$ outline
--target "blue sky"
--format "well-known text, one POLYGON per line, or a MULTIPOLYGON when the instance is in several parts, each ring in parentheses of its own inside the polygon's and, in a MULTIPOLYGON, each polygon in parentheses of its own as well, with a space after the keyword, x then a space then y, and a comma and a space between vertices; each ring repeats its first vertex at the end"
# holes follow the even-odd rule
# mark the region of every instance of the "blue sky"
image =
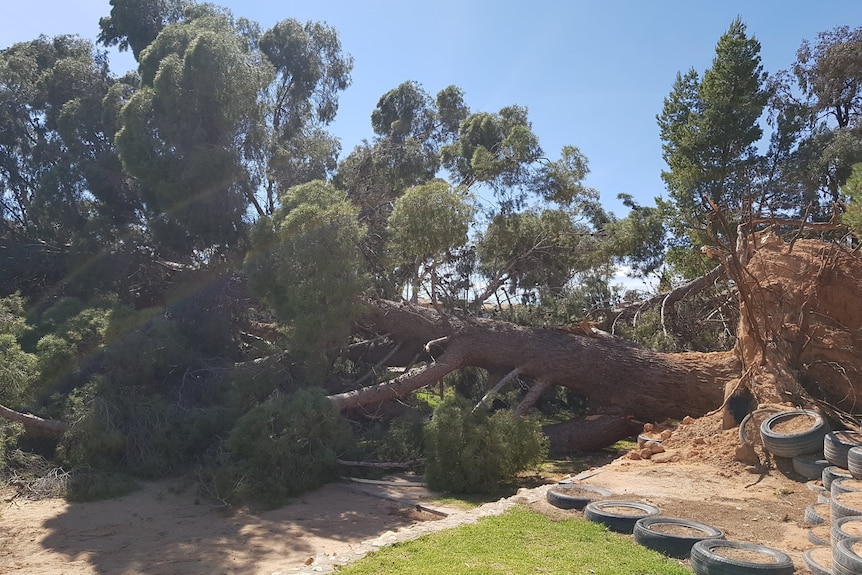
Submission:
MULTIPOLYGON (((577 145, 589 160, 591 172, 586 183, 599 191, 605 207, 623 217, 626 209, 615 199, 618 193, 630 193, 644 205, 665 192, 659 175, 664 166, 655 118, 678 72, 694 68, 700 73, 710 65, 717 40, 738 15, 761 44, 764 69, 770 73, 789 68, 802 39, 814 40, 818 33, 839 25, 862 26, 862 2, 851 0, 725 0, 718 2, 683 0, 535 0, 531 2, 504 0, 443 0, 422 3, 399 0, 315 0, 306 2, 219 0, 236 15, 253 19, 266 28, 284 18, 325 21, 338 29, 344 49, 355 57, 352 86, 342 95, 339 115, 331 130, 342 139, 345 154, 364 138, 371 138, 370 115, 380 95, 404 81, 417 80, 432 94, 452 83, 462 88, 472 111, 493 111, 510 104, 525 105, 547 156, 556 158, 562 145, 577 145)), ((5 5, 0 23, 0 48, 44 34, 74 33, 95 40, 99 17, 110 14, 109 0, 24 0, 5 5)), ((135 64, 128 53, 111 56, 112 67, 119 73, 135 64)))

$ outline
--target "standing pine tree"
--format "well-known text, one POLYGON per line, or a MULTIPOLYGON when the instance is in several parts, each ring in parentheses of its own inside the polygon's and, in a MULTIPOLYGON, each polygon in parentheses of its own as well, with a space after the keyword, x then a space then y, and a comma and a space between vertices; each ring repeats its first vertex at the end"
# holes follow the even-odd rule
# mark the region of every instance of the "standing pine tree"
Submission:
POLYGON ((676 254, 671 254, 670 260, 678 264, 684 261, 683 252, 691 253, 690 248, 712 243, 710 233, 722 235, 724 230, 710 228, 713 202, 738 218, 747 207, 752 193, 752 173, 758 162, 758 157, 754 144, 763 137, 759 123, 769 96, 764 88, 766 76, 761 67, 760 44, 755 38, 746 36, 746 25, 738 17, 718 42, 711 68, 704 72, 702 80, 693 69, 684 75, 678 74, 673 90, 665 100, 662 112, 657 118, 663 143, 663 156, 669 168, 661 174, 670 195, 671 230, 676 237, 676 254))

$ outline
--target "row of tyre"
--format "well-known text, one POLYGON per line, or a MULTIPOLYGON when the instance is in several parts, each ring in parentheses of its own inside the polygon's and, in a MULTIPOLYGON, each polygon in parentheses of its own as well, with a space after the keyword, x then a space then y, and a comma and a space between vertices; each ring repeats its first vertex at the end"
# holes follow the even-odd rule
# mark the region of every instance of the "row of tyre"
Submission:
POLYGON ((603 524, 613 531, 632 535, 637 543, 670 557, 681 559, 689 558, 693 571, 698 575, 734 575, 768 573, 774 575, 790 575, 795 571, 792 559, 783 552, 765 546, 744 542, 726 540, 724 532, 718 528, 699 522, 681 518, 663 517, 658 507, 643 502, 607 499, 613 495, 607 489, 579 484, 559 484, 548 489, 546 498, 550 504, 563 509, 582 509, 587 520, 603 524))
POLYGON ((815 546, 803 552, 803 560, 813 575, 841 575, 862 574, 862 434, 851 430, 831 431, 827 423, 819 413, 809 410, 793 410, 774 414, 764 420, 759 429, 764 449, 775 456, 791 458, 794 471, 809 480, 809 486, 818 492, 818 501, 806 508, 803 519, 809 528, 808 539, 815 546), (782 426, 791 427, 792 432, 782 431, 782 426))

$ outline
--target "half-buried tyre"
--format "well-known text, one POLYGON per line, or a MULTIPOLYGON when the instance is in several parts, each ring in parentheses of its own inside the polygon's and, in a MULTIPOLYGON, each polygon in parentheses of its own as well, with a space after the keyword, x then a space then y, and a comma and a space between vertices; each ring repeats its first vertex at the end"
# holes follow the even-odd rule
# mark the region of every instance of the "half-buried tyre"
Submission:
POLYGON ((862 446, 862 433, 848 430, 847 430, 826 433, 823 440, 823 452, 825 457, 831 464, 844 469, 848 469, 848 454, 850 449, 858 446, 862 446))
POLYGON ((700 541, 694 544, 691 550, 690 560, 693 571, 698 575, 730 575, 753 574, 792 575, 794 571, 794 566, 791 558, 783 552, 757 544, 712 539, 700 541))
POLYGON ((833 494, 830 501, 830 521, 834 522, 843 517, 854 516, 858 516, 862 515, 862 492, 857 492, 848 492, 833 494))
POLYGON ((862 572, 862 538, 849 538, 837 542, 833 547, 833 554, 832 571, 834 575, 856 575, 862 572))
POLYGON ((820 453, 815 454, 805 454, 792 457, 792 467, 795 472, 807 480, 822 479, 822 470, 831 465, 820 453))
POLYGON ((824 437, 829 430, 823 417, 814 410, 793 410, 775 414, 762 422, 760 432, 764 448, 775 456, 791 458, 800 455, 820 452, 823 447, 824 437))
POLYGON ((855 479, 862 479, 862 446, 853 446, 848 452, 848 464, 847 470, 855 479))
POLYGON ((858 516, 845 516, 838 519, 832 523, 830 531, 830 544, 834 545, 841 540, 851 538, 858 538, 862 537, 862 517, 858 516))
POLYGON ((819 546, 807 550, 803 552, 803 561, 810 572, 814 575, 833 575, 832 566, 832 548, 829 546, 819 546))
POLYGON ((822 479, 822 484, 826 490, 831 491, 831 485, 834 480, 838 478, 852 478, 852 475, 846 470, 833 465, 828 467, 823 470, 822 479))
POLYGON ((644 503, 632 501, 604 500, 589 502, 584 509, 584 517, 591 521, 603 524, 613 531, 628 534, 632 533, 636 522, 640 519, 646 517, 660 515, 660 508, 644 503))
POLYGON ((837 478, 832 481, 830 487, 830 494, 843 493, 854 491, 862 491, 862 480, 852 478, 848 478, 840 477, 842 478, 837 478))
POLYGON ((699 541, 707 539, 724 539, 723 531, 709 525, 685 519, 654 516, 640 519, 636 522, 633 531, 635 541, 645 547, 675 558, 683 559, 689 556, 693 545, 699 541))
POLYGON ((604 498, 610 496, 611 492, 603 488, 587 485, 564 483, 560 483, 549 488, 546 493, 546 498, 549 504, 562 509, 582 509, 589 503, 594 500, 604 498))

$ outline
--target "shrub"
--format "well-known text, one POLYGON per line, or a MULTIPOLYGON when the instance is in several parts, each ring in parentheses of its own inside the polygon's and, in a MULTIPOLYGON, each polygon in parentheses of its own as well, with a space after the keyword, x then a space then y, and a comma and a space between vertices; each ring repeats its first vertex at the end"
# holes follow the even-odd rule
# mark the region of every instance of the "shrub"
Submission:
POLYGON ((238 419, 226 444, 228 461, 222 461, 219 467, 205 474, 206 491, 220 493, 226 501, 277 505, 298 494, 319 487, 336 475, 336 455, 348 446, 350 435, 348 425, 321 389, 309 388, 287 395, 275 396, 255 407, 238 419))
POLYGON ((509 411, 499 411, 492 414, 486 407, 473 408, 472 404, 461 398, 453 398, 445 401, 436 409, 432 418, 425 428, 426 452, 426 481, 432 489, 456 493, 492 492, 513 481, 517 473, 539 463, 547 456, 548 444, 538 423, 521 417, 509 411))
POLYGON ((66 419, 75 422, 71 430, 66 433, 57 450, 58 460, 74 468, 89 467, 101 471, 122 471, 145 477, 158 477, 187 468, 195 456, 203 452, 216 440, 216 436, 230 428, 230 419, 226 409, 219 407, 186 409, 157 395, 141 395, 133 389, 116 390, 105 378, 97 377, 87 385, 72 392, 66 401, 66 419))

